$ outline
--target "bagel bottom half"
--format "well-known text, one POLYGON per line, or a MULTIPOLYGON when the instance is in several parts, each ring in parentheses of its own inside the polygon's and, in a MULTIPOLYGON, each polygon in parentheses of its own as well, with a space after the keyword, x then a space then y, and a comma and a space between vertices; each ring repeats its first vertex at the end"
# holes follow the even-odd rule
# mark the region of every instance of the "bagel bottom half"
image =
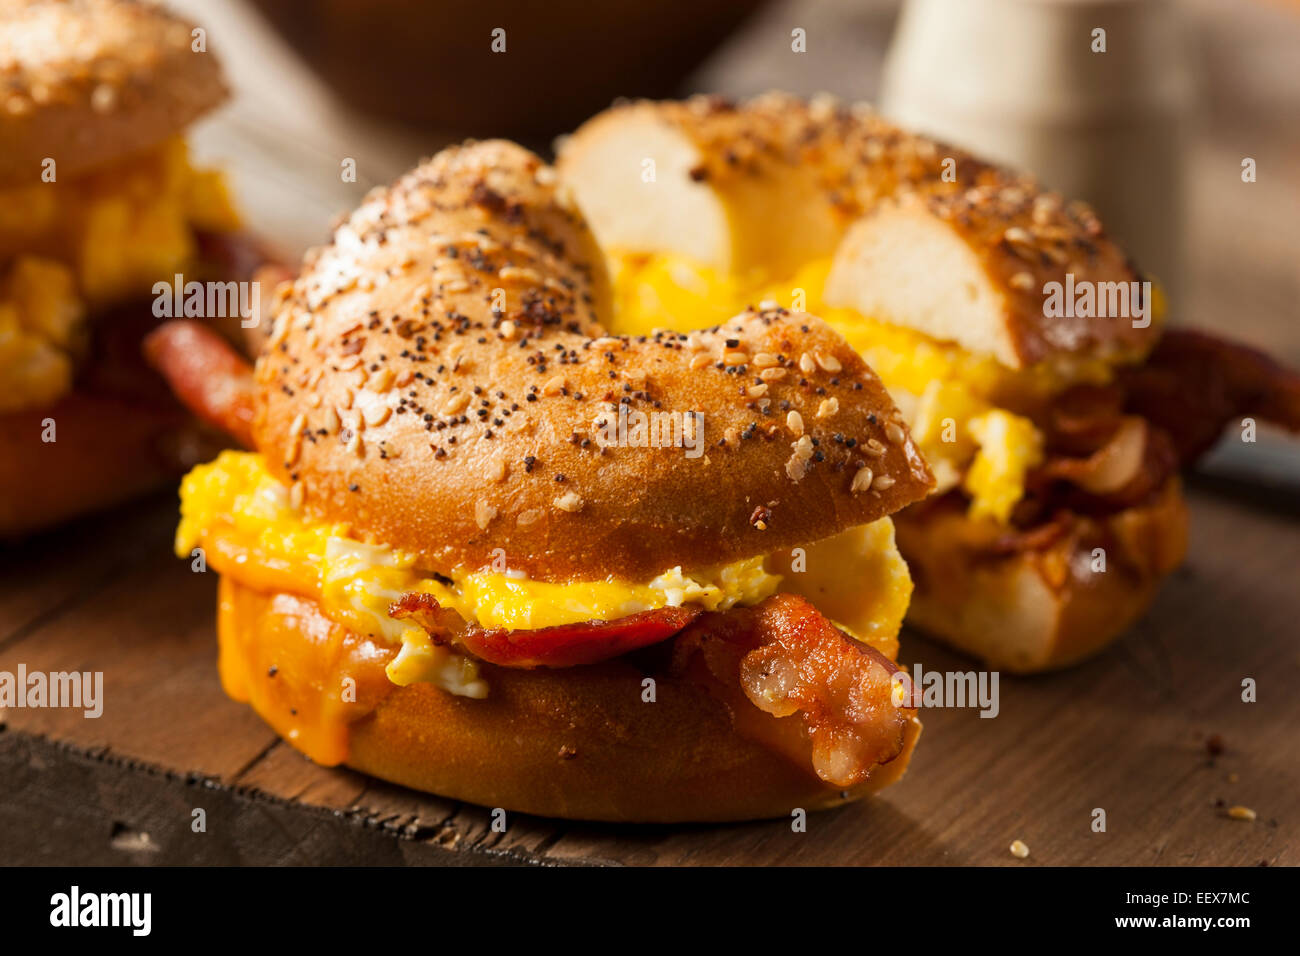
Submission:
POLYGON ((1188 517, 1179 479, 1174 476, 1149 501, 1105 517, 1069 516, 1054 539, 1001 550, 988 539, 979 540, 963 510, 939 507, 911 509, 895 516, 898 544, 917 585, 908 612, 908 623, 999 669, 1014 673, 1031 673, 1065 667, 1083 660, 1125 633, 1150 606, 1164 578, 1180 565, 1186 554, 1188 517), (1105 563, 1098 564, 1098 548, 1105 563))
MULTIPOLYGON (((314 600, 286 593, 266 593, 223 575, 220 586, 218 624, 222 683, 231 698, 249 703, 280 735, 321 764, 341 763, 390 782, 481 805, 547 816, 603 821, 651 823, 725 821, 787 816, 796 808, 812 810, 846 803, 887 786, 903 774, 921 729, 918 720, 907 723, 902 752, 845 792, 817 778, 809 760, 801 764, 735 728, 729 708, 700 683, 646 665, 647 657, 625 657, 582 667, 524 670, 480 664, 480 674, 491 690, 485 699, 458 697, 425 683, 401 687, 389 683, 383 669, 394 652, 326 618, 314 600), (643 682, 648 675, 655 680, 655 702, 643 701, 643 682), (349 677, 355 682, 351 700, 341 700, 338 690, 349 677)), ((797 717, 776 719, 754 709, 752 716, 795 730, 797 717)))
POLYGON ((217 446, 195 429, 188 415, 172 400, 156 402, 75 390, 51 406, 0 414, 0 538, 17 538, 129 500, 172 483, 188 464, 217 446))

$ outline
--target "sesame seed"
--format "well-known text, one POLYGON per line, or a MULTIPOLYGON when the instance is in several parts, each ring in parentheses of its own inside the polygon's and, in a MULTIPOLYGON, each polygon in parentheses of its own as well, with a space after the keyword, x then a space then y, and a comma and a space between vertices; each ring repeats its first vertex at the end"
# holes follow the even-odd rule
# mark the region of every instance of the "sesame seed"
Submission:
POLYGON ((392 411, 391 407, 383 404, 375 403, 370 403, 364 409, 362 415, 362 419, 367 426, 378 426, 383 424, 391 417, 392 411))
POLYGON ((761 369, 769 368, 778 364, 779 360, 776 356, 765 352, 761 352, 754 355, 752 361, 755 366, 761 369))
POLYGON ((868 456, 878 458, 883 456, 885 452, 885 446, 878 439, 872 438, 867 440, 864 447, 864 451, 868 456))
POLYGON ((796 410, 792 410, 787 414, 786 421, 787 428, 796 436, 802 436, 804 432, 804 423, 801 414, 796 410))
POLYGON ((779 381, 785 378, 787 374, 786 368, 767 368, 760 372, 758 377, 762 380, 769 383, 779 381))
POLYGON ((768 385, 764 383, 760 383, 751 386, 746 389, 747 394, 753 398, 757 398, 766 394, 768 390, 768 385))
POLYGON ((852 493, 858 493, 869 490, 871 486, 873 478, 873 472, 871 468, 864 466, 857 471, 854 476, 851 487, 852 493))
POLYGON ((1256 820, 1257 815, 1254 810, 1244 806, 1237 805, 1228 808, 1227 815, 1232 819, 1250 822, 1256 820))
POLYGON ((739 366, 747 363, 749 358, 746 353, 738 351, 729 351, 724 353, 723 359, 725 366, 739 366))
POLYGON ((1013 288, 1025 291, 1033 289, 1035 285, 1034 279, 1031 273, 1023 271, 1015 273, 1007 282, 1013 288))
POLYGON ((817 418, 825 418, 830 417, 838 413, 839 409, 839 404, 838 399, 833 396, 822 401, 819 406, 817 414, 817 418))
POLYGON ((1016 858, 1024 859, 1028 857, 1030 852, 1028 846, 1022 841, 1018 839, 1011 843, 1009 850, 1016 858))
POLYGON ((806 375, 812 374, 816 369, 816 364, 811 356, 806 352, 800 355, 799 364, 800 370, 806 375))
POLYGON ((711 364, 711 358, 706 354, 701 353, 694 356, 691 360, 689 364, 690 369, 697 370, 711 364))
POLYGON ((896 483, 894 478, 888 475, 883 474, 876 477, 872 484, 873 489, 879 491, 886 491, 896 483))
POLYGON ((554 499, 554 505, 561 510, 572 513, 580 511, 584 505, 583 499, 576 492, 570 491, 554 499))
POLYGON ((484 500, 480 499, 476 504, 475 509, 475 521, 480 530, 485 530, 490 522, 498 515, 498 510, 493 506, 484 500))
POLYGON ((885 426, 885 436, 893 445, 901 445, 907 439, 907 435, 903 430, 903 426, 895 422, 888 422, 885 426))
POLYGON ((816 355, 816 363, 825 371, 831 373, 836 373, 842 371, 842 364, 832 355, 825 353, 818 352, 816 355))
POLYGON ((529 509, 519 514, 517 518, 517 525, 520 527, 528 527, 535 523, 543 517, 543 512, 539 509, 529 509))
POLYGON ((507 266, 501 268, 498 272, 498 276, 504 281, 512 281, 516 280, 526 282, 541 283, 541 275, 534 270, 526 267, 519 267, 507 266))

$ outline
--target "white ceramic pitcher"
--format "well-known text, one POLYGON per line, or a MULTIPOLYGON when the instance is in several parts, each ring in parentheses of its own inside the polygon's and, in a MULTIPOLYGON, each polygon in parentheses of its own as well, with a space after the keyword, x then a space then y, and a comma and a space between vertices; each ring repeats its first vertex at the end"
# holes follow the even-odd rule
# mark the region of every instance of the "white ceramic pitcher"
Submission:
POLYGON ((1132 253, 1139 266, 1161 282, 1172 304, 1178 303, 1181 283, 1185 152, 1193 86, 1177 5, 1169 0, 906 0, 886 63, 881 108, 900 123, 1036 174, 1046 185, 1094 204, 1111 233, 1132 253))

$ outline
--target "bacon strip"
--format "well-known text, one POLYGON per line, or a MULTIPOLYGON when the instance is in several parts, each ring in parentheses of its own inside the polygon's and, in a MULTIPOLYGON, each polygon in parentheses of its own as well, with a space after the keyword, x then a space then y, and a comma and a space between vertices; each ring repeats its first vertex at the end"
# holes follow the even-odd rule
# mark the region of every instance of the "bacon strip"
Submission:
POLYGON ((1226 425, 1242 416, 1253 415, 1300 433, 1300 375, 1258 350, 1194 330, 1174 329, 1166 331, 1146 364, 1125 371, 1121 378, 1129 410, 1149 419, 1171 436, 1183 466, 1190 465, 1215 443, 1226 425))
POLYGON ((150 364, 166 379, 180 401, 202 420, 224 431, 246 448, 254 447, 251 427, 255 411, 253 371, 248 361, 216 333, 197 321, 177 320, 162 324, 145 338, 143 345, 144 353, 150 364))
POLYGON ((1044 423, 1048 458, 1026 478, 1031 492, 1016 510, 1016 523, 1022 527, 1047 519, 1061 509, 1095 515, 1121 511, 1151 498, 1180 468, 1190 466, 1215 443, 1227 425, 1249 414, 1300 432, 1300 373, 1287 369, 1259 351, 1200 332, 1176 329, 1167 331, 1146 364, 1121 370, 1115 382, 1105 386, 1077 386, 1059 395, 1049 410, 1044 423))
POLYGON ((689 625, 701 612, 699 608, 668 607, 636 613, 613 621, 597 620, 530 630, 487 629, 466 623, 455 611, 441 606, 432 595, 411 591, 389 606, 389 615, 396 619, 409 619, 427 631, 436 642, 457 644, 479 659, 504 667, 520 668, 580 666, 606 660, 667 639, 689 625))
POLYGON ((1048 513, 1063 507, 1086 515, 1121 511, 1144 501, 1161 489, 1178 470, 1178 458, 1168 434, 1139 416, 1128 415, 1116 418, 1111 434, 1099 448, 1084 457, 1053 454, 1028 477, 1027 484, 1034 492, 1033 506, 1048 513))
POLYGON ((841 788, 861 783, 876 766, 889 762, 903 751, 906 728, 916 712, 894 696, 896 665, 873 648, 845 635, 802 597, 778 593, 754 607, 704 615, 675 640, 672 669, 678 673, 694 673, 707 679, 716 694, 730 707, 737 730, 806 761, 810 745, 813 768, 821 779, 841 788), (758 712, 782 719, 799 714, 800 722, 764 719, 758 712))
POLYGON ((672 637, 670 673, 703 683, 729 709, 736 731, 806 766, 810 759, 817 776, 835 786, 847 788, 863 782, 874 768, 895 758, 904 750, 907 726, 916 713, 901 696, 896 700, 894 681, 897 666, 873 648, 845 635, 803 598, 786 594, 774 595, 754 607, 705 614, 693 608, 661 608, 608 622, 596 621, 525 631, 481 628, 467 623, 427 593, 409 592, 389 606, 390 617, 409 620, 426 630, 437 643, 454 644, 489 663, 515 668, 579 666, 609 659, 672 637))

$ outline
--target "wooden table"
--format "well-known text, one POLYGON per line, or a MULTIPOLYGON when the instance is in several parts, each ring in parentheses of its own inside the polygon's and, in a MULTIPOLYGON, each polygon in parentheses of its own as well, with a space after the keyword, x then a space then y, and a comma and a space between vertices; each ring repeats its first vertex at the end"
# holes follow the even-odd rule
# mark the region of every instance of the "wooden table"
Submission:
MULTIPOLYGON (((1232 498, 1195 492, 1192 561, 1169 582, 1146 622, 1101 658, 1066 673, 1030 680, 1002 677, 1000 716, 982 720, 974 710, 926 710, 924 735, 905 781, 875 800, 810 817, 807 833, 793 833, 787 820, 728 826, 654 827, 595 826, 510 815, 506 833, 492 833, 486 810, 393 787, 349 771, 316 767, 282 741, 249 710, 225 698, 215 674, 215 573, 197 573, 168 553, 175 508, 169 497, 91 521, 0 555, 0 671, 104 671, 104 709, 98 720, 70 710, 9 710, 0 733, 0 859, 7 862, 382 863, 865 864, 1294 864, 1300 862, 1300 645, 1297 641, 1300 515, 1258 509, 1232 498), (1258 703, 1241 702, 1241 681, 1249 676, 1258 682, 1258 703), (1227 817, 1232 804, 1256 810, 1253 824, 1227 817), (1094 808, 1106 810, 1107 833, 1090 830, 1094 808), (1024 863, 1007 852, 1016 838, 1032 849, 1024 863), (194 809, 204 810, 206 832, 193 832, 194 809)), ((969 669, 968 662, 918 637, 905 634, 901 661, 931 670, 969 669)))
MULTIPOLYGON (((311 764, 220 690, 215 670, 214 574, 196 574, 169 554, 176 505, 169 495, 0 552, 0 670, 103 670, 106 703, 99 720, 62 710, 11 710, 0 715, 0 862, 299 863, 948 864, 1295 864, 1300 862, 1300 625, 1300 520, 1295 501, 1201 487, 1193 492, 1192 560, 1167 585, 1147 620, 1102 657, 1065 673, 1032 680, 1002 679, 1000 717, 982 720, 973 710, 928 710, 925 733, 905 781, 872 802, 810 817, 807 833, 792 833, 788 821, 714 827, 609 827, 511 816, 505 834, 491 832, 486 811, 311 764), (1258 681, 1258 703, 1241 702, 1241 681, 1258 681), (1031 847, 1028 860, 1015 860, 1006 849, 1017 838, 1031 847), (1253 824, 1226 815, 1233 804, 1255 809, 1253 824), (1094 808, 1106 810, 1107 833, 1091 831, 1094 808)), ((1191 7, 1205 35, 1213 86, 1192 160, 1192 319, 1227 326, 1300 362, 1298 172, 1299 125, 1273 121, 1300 116, 1300 80, 1267 51, 1300 41, 1300 23, 1284 9, 1194 1, 1191 7), (1260 158, 1261 181, 1245 192, 1234 172, 1241 154, 1260 158)), ((237 5, 182 0, 206 21, 243 93, 229 110, 196 134, 200 153, 226 157, 254 224, 293 249, 324 237, 329 217, 452 136, 386 129, 346 113, 237 5), (336 169, 342 156, 358 157, 359 184, 341 184, 336 169)), ((811 3, 775 4, 690 84, 742 93, 764 85, 870 96, 890 4, 811 3), (858 53, 851 76, 830 56, 793 58, 786 54, 791 21, 858 53)), ((944 671, 975 666, 918 636, 904 635, 902 663, 944 671)))

